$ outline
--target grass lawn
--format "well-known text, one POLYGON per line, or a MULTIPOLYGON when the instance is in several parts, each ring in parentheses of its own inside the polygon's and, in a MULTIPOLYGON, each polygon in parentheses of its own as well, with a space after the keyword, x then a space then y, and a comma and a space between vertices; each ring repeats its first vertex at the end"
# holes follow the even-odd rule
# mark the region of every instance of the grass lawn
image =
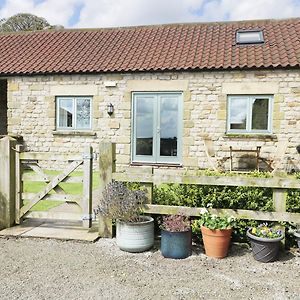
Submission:
MULTIPOLYGON (((62 201, 48 200, 42 200, 30 209, 32 211, 47 211, 52 208, 56 207, 62 204, 62 201)), ((23 182, 23 192, 28 193, 38 193, 46 186, 46 182, 28 181, 23 182)), ((76 195, 81 195, 83 190, 83 183, 60 183, 59 185, 67 194, 76 195)), ((94 171, 93 176, 92 188, 95 189, 99 186, 99 173, 94 171)), ((55 176, 61 173, 58 171, 49 171, 45 170, 44 172, 48 175, 55 176)), ((71 174, 71 177, 79 177, 83 175, 83 172, 79 171, 76 171, 71 174)), ((29 175, 33 175, 36 173, 33 171, 28 171, 30 170, 24 172, 29 175)), ((24 199, 25 206, 29 201, 28 199, 24 199)), ((57 194, 53 190, 48 194, 57 194)))

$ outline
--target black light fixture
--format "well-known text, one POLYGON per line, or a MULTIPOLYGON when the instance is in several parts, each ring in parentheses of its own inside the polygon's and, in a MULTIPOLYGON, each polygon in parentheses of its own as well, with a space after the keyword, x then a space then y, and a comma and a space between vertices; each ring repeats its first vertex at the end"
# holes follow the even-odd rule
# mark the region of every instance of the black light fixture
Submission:
POLYGON ((297 151, 300 155, 300 145, 297 145, 296 148, 297 151))
POLYGON ((114 111, 114 107, 112 103, 109 103, 107 106, 107 111, 108 115, 112 116, 110 115, 112 115, 114 111))

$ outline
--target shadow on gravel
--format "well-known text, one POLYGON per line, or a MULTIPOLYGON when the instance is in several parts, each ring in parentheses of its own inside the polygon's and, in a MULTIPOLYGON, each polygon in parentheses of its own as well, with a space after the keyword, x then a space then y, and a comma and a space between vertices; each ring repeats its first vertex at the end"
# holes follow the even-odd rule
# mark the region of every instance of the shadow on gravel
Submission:
POLYGON ((278 259, 277 260, 282 262, 292 260, 295 256, 294 254, 288 251, 284 251, 284 252, 281 251, 278 256, 278 259))

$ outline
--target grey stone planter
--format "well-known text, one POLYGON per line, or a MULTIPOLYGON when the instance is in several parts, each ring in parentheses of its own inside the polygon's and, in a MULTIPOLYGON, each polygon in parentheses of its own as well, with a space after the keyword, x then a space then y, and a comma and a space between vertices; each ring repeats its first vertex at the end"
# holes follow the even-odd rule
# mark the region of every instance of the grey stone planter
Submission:
POLYGON ((117 244, 121 250, 129 252, 141 252, 145 251, 149 249, 153 246, 154 242, 154 218, 147 216, 141 216, 141 221, 135 223, 125 222, 118 220, 116 222, 116 240, 117 244))
POLYGON ((300 231, 296 231, 295 233, 294 231, 294 235, 299 248, 300 250, 300 231))
POLYGON ((276 238, 263 238, 255 236, 250 233, 250 228, 247 232, 247 235, 251 244, 251 245, 253 256, 256 260, 262 262, 266 262, 264 263, 275 261, 277 257, 279 252, 280 242, 283 238, 283 236, 276 238))

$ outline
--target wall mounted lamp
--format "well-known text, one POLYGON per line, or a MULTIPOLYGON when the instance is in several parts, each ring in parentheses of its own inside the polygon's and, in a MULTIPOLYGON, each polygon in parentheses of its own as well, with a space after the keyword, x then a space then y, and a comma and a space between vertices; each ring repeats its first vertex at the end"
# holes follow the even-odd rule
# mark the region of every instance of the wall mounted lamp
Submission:
POLYGON ((114 111, 114 107, 112 103, 109 103, 107 106, 107 111, 108 115, 112 116, 110 115, 112 115, 114 111))

